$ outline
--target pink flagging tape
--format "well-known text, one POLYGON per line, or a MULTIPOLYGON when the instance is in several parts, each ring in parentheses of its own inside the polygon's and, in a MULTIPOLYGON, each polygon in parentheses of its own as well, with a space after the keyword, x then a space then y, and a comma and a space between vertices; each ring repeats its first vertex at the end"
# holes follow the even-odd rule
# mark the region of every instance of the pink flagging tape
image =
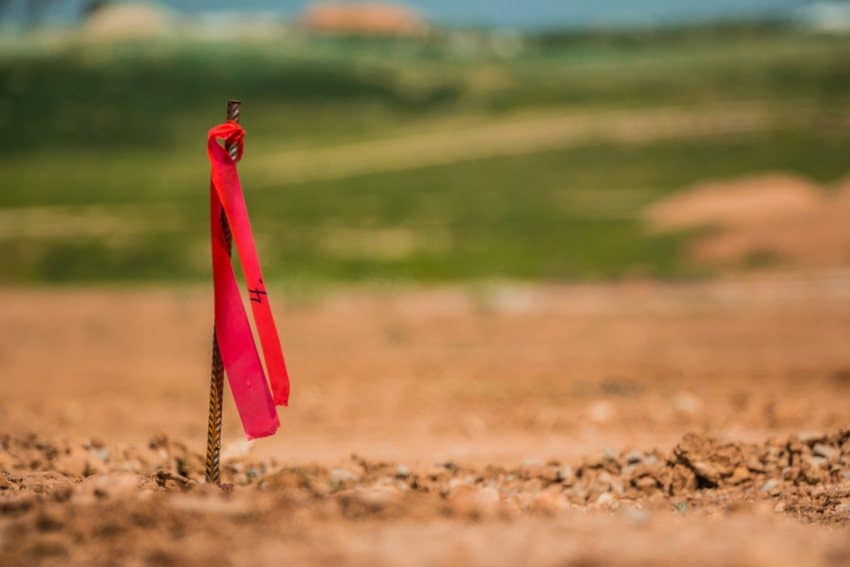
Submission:
POLYGON ((290 387, 288 374, 262 273, 243 193, 236 168, 236 161, 242 157, 244 130, 236 122, 228 122, 210 129, 208 137, 208 154, 211 166, 211 201, 210 210, 213 269, 215 296, 215 319, 216 335, 230 386, 246 434, 250 439, 272 435, 280 427, 274 405, 288 405, 290 387), (253 316, 269 377, 267 381, 241 297, 228 249, 225 227, 221 221, 222 210, 226 217, 245 277, 253 316), (238 147, 235 161, 219 143, 219 139, 238 147))

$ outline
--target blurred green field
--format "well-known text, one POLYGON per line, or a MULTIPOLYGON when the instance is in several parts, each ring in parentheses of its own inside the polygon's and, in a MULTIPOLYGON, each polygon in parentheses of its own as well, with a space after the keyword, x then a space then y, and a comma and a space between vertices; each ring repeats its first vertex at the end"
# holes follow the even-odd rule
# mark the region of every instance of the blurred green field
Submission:
POLYGON ((639 221, 644 205, 696 181, 768 170, 793 171, 827 183, 847 173, 850 96, 850 38, 818 36, 783 27, 731 27, 662 32, 546 35, 523 39, 474 35, 408 41, 300 38, 242 44, 178 41, 105 47, 87 43, 3 45, 0 54, 0 160, 4 181, 0 199, 0 280, 10 283, 53 282, 196 280, 208 277, 206 129, 221 120, 227 96, 242 98, 248 149, 241 170, 268 278, 280 281, 440 281, 500 278, 571 280, 634 277, 686 278, 706 273, 682 252, 690 234, 651 235, 639 221))

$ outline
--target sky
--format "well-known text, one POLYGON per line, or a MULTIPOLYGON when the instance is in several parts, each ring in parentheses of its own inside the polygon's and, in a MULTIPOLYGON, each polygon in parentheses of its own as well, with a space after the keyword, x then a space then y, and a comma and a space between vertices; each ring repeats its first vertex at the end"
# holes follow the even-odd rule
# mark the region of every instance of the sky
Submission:
MULTIPOLYGON (((812 2, 807 0, 404 0, 396 3, 411 5, 424 13, 433 22, 455 25, 492 26, 528 29, 624 25, 644 25, 712 20, 786 16, 812 2)), ((160 0, 159 3, 186 14, 215 11, 253 11, 291 16, 296 14, 311 0, 160 0)), ((47 18, 57 24, 73 20, 82 0, 54 0, 47 18)), ((11 6, 6 17, 20 17, 25 0, 11 0, 11 6)))

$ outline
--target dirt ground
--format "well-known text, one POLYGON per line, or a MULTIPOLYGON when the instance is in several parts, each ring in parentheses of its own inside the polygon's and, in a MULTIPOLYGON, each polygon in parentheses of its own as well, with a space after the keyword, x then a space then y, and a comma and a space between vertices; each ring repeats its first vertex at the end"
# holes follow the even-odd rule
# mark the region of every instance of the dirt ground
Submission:
POLYGON ((381 288, 333 291, 324 296, 278 302, 279 322, 293 380, 292 407, 281 411, 282 429, 275 438, 244 442, 232 403, 225 406, 223 489, 203 484, 212 299, 207 288, 0 289, 0 565, 69 564, 172 565, 216 564, 707 565, 850 565, 850 271, 729 276, 712 282, 673 285, 642 282, 548 287, 492 285, 463 288, 381 288))

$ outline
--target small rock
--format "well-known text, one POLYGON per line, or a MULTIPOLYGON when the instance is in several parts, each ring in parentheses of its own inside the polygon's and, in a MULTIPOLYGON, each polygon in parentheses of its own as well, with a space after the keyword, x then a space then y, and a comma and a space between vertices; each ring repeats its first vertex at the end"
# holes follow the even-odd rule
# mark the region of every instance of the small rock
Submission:
POLYGON ((107 462, 110 457, 110 452, 108 448, 104 447, 93 447, 89 449, 89 453, 96 459, 103 462, 107 462))
POLYGON ((556 480, 566 486, 572 486, 575 481, 575 474, 572 468, 568 465, 565 465, 558 468, 556 474, 556 480))
POLYGON ((840 449, 827 445, 820 443, 816 443, 813 448, 813 453, 817 456, 824 458, 831 462, 837 462, 841 456, 841 452, 840 449))
POLYGON ((559 473, 560 466, 556 463, 548 462, 546 466, 541 469, 540 474, 540 478, 550 483, 555 483, 560 482, 559 473))
POLYGON ((647 491, 652 490, 658 488, 659 485, 656 479, 650 475, 643 475, 638 478, 633 480, 632 483, 634 486, 642 491, 647 491))
POLYGON ((453 515, 469 518, 479 518, 491 516, 496 512, 500 501, 499 491, 493 487, 487 487, 479 489, 474 486, 465 484, 454 487, 448 494, 447 499, 450 506, 450 510, 453 515))
POLYGON ((697 461, 692 463, 693 470, 699 477, 714 485, 719 484, 720 478, 720 472, 712 463, 705 461, 697 461))
POLYGON ((342 468, 335 468, 330 471, 329 475, 330 481, 334 484, 343 484, 356 482, 359 478, 359 476, 353 472, 342 468))
POLYGON ((22 475, 19 485, 21 490, 38 494, 45 494, 56 493, 62 491, 66 491, 72 488, 74 484, 72 480, 61 474, 54 471, 47 471, 45 472, 32 472, 22 475))
POLYGON ((829 476, 824 468, 827 464, 827 460, 820 457, 807 456, 803 458, 803 477, 811 484, 817 484, 827 481, 829 476))
POLYGON ((498 508, 500 501, 500 495, 498 490, 494 487, 488 486, 478 490, 477 497, 478 506, 484 516, 488 516, 493 514, 498 508))
POLYGON ((610 492, 606 492, 599 495, 594 503, 598 506, 609 508, 613 509, 618 507, 618 500, 614 494, 610 492))
POLYGON ((781 486, 779 481, 775 479, 768 479, 761 487, 761 491, 770 494, 778 494, 779 490, 780 490, 781 486))
POLYGON ((395 472, 395 477, 401 479, 409 478, 410 472, 407 466, 403 465, 397 465, 395 472))
POLYGON ((812 444, 821 441, 825 439, 825 435, 821 432, 802 432, 797 434, 797 439, 801 442, 805 444, 812 444))
POLYGON ((626 462, 631 465, 638 464, 643 462, 644 456, 642 452, 636 451, 631 451, 625 455, 626 462))
POLYGON ((343 513, 349 517, 358 517, 366 515, 379 513, 384 511, 398 503, 402 493, 393 487, 360 487, 342 492, 338 493, 338 500, 342 508, 343 513))
POLYGON ((751 471, 761 473, 765 472, 765 468, 762 462, 755 456, 752 456, 747 459, 747 468, 751 471))
POLYGON ((728 481, 730 484, 735 485, 740 484, 749 480, 751 476, 748 469, 744 467, 736 467, 728 481))
POLYGON ((785 503, 783 502, 779 502, 775 505, 774 510, 774 512, 779 513, 781 513, 785 511, 785 503))
POLYGON ((602 471, 596 478, 596 485, 602 487, 606 492, 610 491, 618 496, 622 496, 624 492, 623 482, 620 476, 611 474, 606 471, 602 471))
POLYGON ((135 495, 142 483, 142 479, 137 475, 132 473, 120 472, 121 473, 99 474, 93 475, 87 478, 83 484, 84 488, 90 488, 97 497, 126 497, 135 495))

